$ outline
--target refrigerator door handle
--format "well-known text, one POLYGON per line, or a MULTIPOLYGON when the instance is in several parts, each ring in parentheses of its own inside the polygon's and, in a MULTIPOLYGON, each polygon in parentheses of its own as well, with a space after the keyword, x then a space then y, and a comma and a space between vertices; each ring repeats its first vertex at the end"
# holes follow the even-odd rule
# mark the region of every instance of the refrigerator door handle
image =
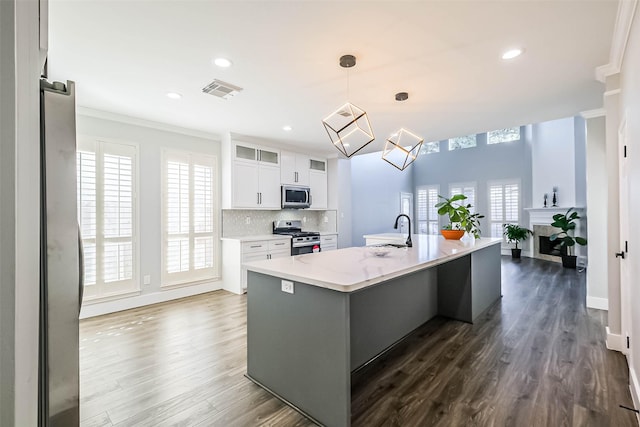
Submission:
POLYGON ((78 238, 79 260, 79 298, 78 312, 79 314, 82 306, 84 288, 84 253, 80 226, 78 223, 78 238))

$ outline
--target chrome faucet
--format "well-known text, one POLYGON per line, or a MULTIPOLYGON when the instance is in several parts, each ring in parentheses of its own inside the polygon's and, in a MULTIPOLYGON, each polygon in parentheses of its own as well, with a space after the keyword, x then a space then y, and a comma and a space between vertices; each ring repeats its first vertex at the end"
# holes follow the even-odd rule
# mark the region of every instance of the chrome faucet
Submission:
POLYGON ((408 224, 409 231, 407 240, 405 242, 407 247, 412 247, 411 232, 411 221, 408 215, 404 214, 401 214, 397 216, 395 220, 394 229, 398 229, 398 222, 401 217, 406 217, 408 224))

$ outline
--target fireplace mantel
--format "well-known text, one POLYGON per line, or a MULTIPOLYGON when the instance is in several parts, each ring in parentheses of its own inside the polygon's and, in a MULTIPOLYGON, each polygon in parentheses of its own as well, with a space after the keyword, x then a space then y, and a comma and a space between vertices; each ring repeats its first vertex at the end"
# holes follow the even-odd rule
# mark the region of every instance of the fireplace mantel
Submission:
MULTIPOLYGON (((549 207, 545 208, 525 208, 524 210, 529 213, 529 223, 531 227, 535 224, 543 224, 548 225, 553 222, 553 215, 558 214, 558 213, 563 214, 567 212, 571 207, 549 207)), ((583 218, 585 211, 585 207, 574 207, 573 209, 583 218)))

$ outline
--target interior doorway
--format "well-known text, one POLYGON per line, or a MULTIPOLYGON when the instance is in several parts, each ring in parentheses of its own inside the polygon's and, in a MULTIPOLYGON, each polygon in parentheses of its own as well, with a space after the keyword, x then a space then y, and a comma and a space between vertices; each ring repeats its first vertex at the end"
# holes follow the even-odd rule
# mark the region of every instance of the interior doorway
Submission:
MULTIPOLYGON (((406 192, 400 192, 400 212, 408 216, 413 219, 413 194, 406 192)), ((400 225, 399 228, 401 233, 409 234, 408 227, 408 221, 400 221, 400 225)))

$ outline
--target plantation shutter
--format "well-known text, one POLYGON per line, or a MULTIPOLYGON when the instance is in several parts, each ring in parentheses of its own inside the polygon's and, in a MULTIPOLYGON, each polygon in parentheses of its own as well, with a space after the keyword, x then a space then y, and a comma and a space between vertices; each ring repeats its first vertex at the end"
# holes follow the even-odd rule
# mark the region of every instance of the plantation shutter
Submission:
POLYGON ((474 213, 476 208, 475 195, 475 183, 469 183, 467 184, 452 184, 450 187, 450 197, 455 195, 462 194, 468 198, 464 200, 463 205, 472 204, 471 212, 474 213))
POLYGON ((164 163, 164 180, 163 203, 164 207, 163 270, 163 285, 173 285, 200 281, 218 277, 217 256, 218 241, 215 206, 215 159, 211 157, 187 153, 166 152, 164 163))
POLYGON ((489 185, 490 220, 491 224, 491 237, 503 237, 503 224, 508 223, 518 224, 519 220, 519 214, 520 210, 519 201, 519 183, 515 182, 507 182, 503 183, 493 183, 489 185))
POLYGON ((417 200, 418 232, 422 234, 438 234, 438 215, 435 206, 438 202, 438 186, 423 186, 417 188, 418 202, 417 200))
POLYGON ((136 147, 132 145, 81 139, 78 146, 77 157, 77 181, 78 215, 84 252, 84 265, 85 299, 88 300, 131 292, 137 290, 136 270, 135 211, 136 207, 135 176, 136 147))

